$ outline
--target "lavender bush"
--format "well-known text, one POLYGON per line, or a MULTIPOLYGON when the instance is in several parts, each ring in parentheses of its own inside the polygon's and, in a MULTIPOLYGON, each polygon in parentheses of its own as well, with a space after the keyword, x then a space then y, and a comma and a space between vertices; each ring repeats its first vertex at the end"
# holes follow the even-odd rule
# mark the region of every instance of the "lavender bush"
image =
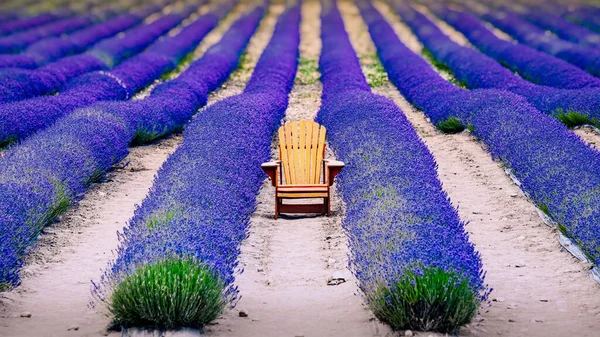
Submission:
POLYGON ((588 48, 545 34, 544 30, 512 13, 504 11, 493 11, 482 15, 482 18, 490 22, 513 37, 518 41, 541 51, 548 53, 573 64, 600 78, 600 51, 594 48, 588 48))
POLYGON ((62 34, 66 34, 79 29, 83 28, 101 20, 104 15, 110 15, 109 11, 103 15, 88 14, 60 20, 53 22, 22 32, 2 37, 0 37, 0 54, 15 53, 20 52, 30 44, 46 37, 54 36, 58 36, 62 34))
POLYGON ((404 96, 434 121, 453 117, 473 132, 487 147, 493 157, 503 162, 514 174, 521 183, 520 188, 529 195, 539 208, 543 210, 559 224, 559 230, 578 244, 596 266, 600 263, 600 226, 600 210, 597 206, 600 201, 600 193, 597 188, 600 183, 600 153, 591 148, 559 122, 539 112, 522 97, 504 90, 483 89, 470 91, 446 88, 443 95, 431 95, 429 91, 443 86, 444 80, 419 57, 403 46, 391 27, 373 8, 364 6, 362 12, 382 62, 390 78, 404 96))
POLYGON ((96 24, 84 29, 72 33, 64 37, 50 37, 42 39, 28 46, 21 54, 15 55, 0 55, 0 68, 12 67, 32 69, 67 56, 81 53, 97 42, 106 38, 110 37, 143 21, 146 17, 162 8, 160 4, 149 5, 129 13, 125 13, 101 23, 96 24))
POLYGON ((43 13, 32 17, 24 18, 18 18, 4 22, 0 23, 0 35, 4 35, 14 33, 31 28, 58 20, 63 17, 59 14, 47 13, 43 13))
MULTIPOLYGON (((194 48, 219 22, 220 16, 209 12, 182 29, 176 36, 166 38, 157 42, 146 51, 128 60, 109 71, 94 72, 82 75, 68 82, 61 91, 60 95, 39 97, 0 106, 0 142, 11 142, 22 139, 36 131, 50 125, 59 118, 79 108, 101 100, 125 100, 131 98, 136 92, 145 87, 166 72, 174 69, 180 60, 194 48)), ((220 6, 231 7, 231 2, 226 2, 220 6)))
POLYGON ((63 58, 34 70, 22 69, 0 69, 0 104, 22 100, 28 98, 52 93, 60 89, 70 80, 80 75, 93 71, 107 69, 117 64, 127 58, 140 52, 161 36, 179 24, 198 7, 186 6, 181 12, 164 15, 152 23, 131 29, 122 37, 117 36, 97 44, 88 53, 63 58))
MULTIPOLYGON (((323 10, 321 35, 323 46, 320 61, 323 85, 323 104, 317 117, 328 129, 329 141, 338 158, 346 163, 346 169, 340 174, 339 189, 348 210, 342 224, 348 236, 351 253, 350 264, 366 297, 368 304, 378 318, 396 329, 434 330, 444 332, 455 332, 473 318, 481 301, 485 300, 487 293, 480 258, 469 241, 462 222, 452 206, 437 177, 435 160, 402 112, 391 100, 371 93, 349 40, 337 7, 334 5, 323 10)), ((364 16, 374 16, 371 5, 365 1, 361 5, 364 16)))
POLYGON ((597 9, 595 10, 590 10, 590 7, 581 7, 573 11, 562 14, 566 19, 570 21, 581 25, 596 32, 600 33, 600 20, 598 17, 599 13, 597 9))
POLYGON ((600 88, 600 78, 597 78, 575 66, 571 64, 522 44, 515 44, 497 37, 479 20, 468 13, 450 10, 442 6, 438 6, 433 9, 436 14, 466 36, 472 44, 484 53, 528 80, 542 85, 565 89, 600 88))
MULTIPOLYGON (((94 290, 99 299, 106 302, 116 324, 127 326, 146 326, 168 328, 186 326, 199 327, 215 319, 227 303, 235 303, 238 292, 233 283, 241 241, 246 237, 249 219, 255 208, 256 195, 265 177, 260 167, 261 163, 270 159, 272 136, 285 112, 296 71, 299 48, 300 6, 295 6, 286 10, 279 18, 272 38, 262 55, 243 94, 221 100, 202 112, 186 129, 183 143, 168 159, 159 172, 148 196, 138 208, 122 235, 117 259, 111 264, 94 290), (192 271, 200 267, 205 276, 202 282, 191 280, 177 284, 166 279, 172 264, 186 264, 192 271), (152 302, 145 299, 164 297, 175 299, 169 303, 162 301, 152 302), (154 275, 143 274, 148 269, 158 269, 154 275), (184 292, 188 288, 197 289, 196 293, 184 292), (214 298, 215 290, 219 293, 220 301, 214 298), (184 317, 174 314, 181 311, 186 312, 184 317), (147 287, 155 281, 158 287, 147 287)), ((192 84, 192 78, 187 78, 188 83, 192 84)))
POLYGON ((600 118, 600 88, 590 88, 575 90, 566 90, 533 84, 514 74, 491 58, 467 47, 463 47, 455 43, 438 29, 435 24, 422 14, 402 2, 395 2, 395 8, 405 21, 412 29, 435 59, 452 71, 455 77, 470 88, 487 88, 504 89, 523 96, 540 111, 559 119, 568 126, 574 126, 582 124, 593 124, 598 125, 600 118))
POLYGON ((536 10, 531 10, 523 15, 526 19, 544 29, 552 31, 555 34, 562 39, 573 42, 586 47, 600 47, 600 35, 592 31, 578 25, 570 22, 560 17, 549 12, 538 11, 536 10))
POLYGON ((24 255, 36 239, 43 227, 51 223, 57 215, 81 198, 89 184, 98 179, 108 170, 127 155, 127 148, 138 134, 148 134, 147 130, 154 130, 154 138, 178 130, 206 102, 208 94, 219 86, 237 66, 238 59, 260 20, 265 9, 259 8, 237 20, 220 41, 209 49, 202 58, 195 62, 177 78, 157 86, 148 99, 125 102, 101 102, 60 119, 50 127, 33 135, 18 146, 10 148, 0 159, 0 223, 3 227, 0 237, 0 289, 19 284, 18 273, 24 255), (173 95, 174 91, 182 95, 173 95))

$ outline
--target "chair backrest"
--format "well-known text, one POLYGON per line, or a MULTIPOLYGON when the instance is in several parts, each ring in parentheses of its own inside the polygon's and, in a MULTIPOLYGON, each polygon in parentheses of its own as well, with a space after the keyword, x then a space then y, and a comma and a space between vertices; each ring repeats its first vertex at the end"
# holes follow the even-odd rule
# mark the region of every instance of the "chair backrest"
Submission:
POLYGON ((296 185, 319 184, 320 182, 322 166, 325 152, 325 146, 326 128, 311 120, 301 120, 299 121, 291 121, 280 127, 278 131, 280 159, 282 161, 283 173, 282 177, 287 185, 292 184, 296 185))

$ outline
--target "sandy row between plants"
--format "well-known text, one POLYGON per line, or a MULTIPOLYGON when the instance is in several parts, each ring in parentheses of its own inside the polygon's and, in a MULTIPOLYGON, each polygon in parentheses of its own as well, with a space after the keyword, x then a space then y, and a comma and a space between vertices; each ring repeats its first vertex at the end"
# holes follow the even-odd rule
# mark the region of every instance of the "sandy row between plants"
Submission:
MULTIPOLYGON (((534 206, 505 174, 502 164, 493 161, 483 145, 467 132, 454 135, 443 135, 427 121, 423 113, 411 106, 391 84, 387 83, 374 91, 394 100, 402 109, 434 156, 438 164, 438 174, 453 204, 457 206, 462 219, 470 222, 466 228, 481 255, 487 275, 486 281, 493 289, 491 306, 484 304, 474 322, 460 332, 463 336, 562 336, 566 335, 597 336, 597 323, 600 316, 600 287, 590 277, 586 265, 578 261, 562 248, 558 242, 557 232, 542 223, 534 206)), ((410 31, 386 5, 377 1, 377 6, 392 24, 400 38, 415 52, 419 53, 421 49, 410 31)), ((373 44, 367 36, 360 39, 362 47, 355 45, 359 51, 372 52, 373 44)), ((356 28, 356 34, 363 34, 365 28, 360 26, 358 17, 355 24, 349 26, 356 28)))
MULTIPOLYGON (((389 328, 377 322, 364 305, 354 278, 347 268, 347 240, 341 228, 343 202, 335 196, 332 200, 332 216, 283 216, 277 221, 273 220, 274 206, 274 189, 266 179, 257 198, 257 211, 252 215, 248 239, 243 244, 239 263, 244 272, 235 279, 242 297, 235 310, 229 311, 214 324, 206 328, 208 336, 383 336, 389 333, 389 328), (336 271, 347 277, 347 282, 334 286, 327 286, 327 280, 336 271), (240 317, 239 311, 245 311, 249 317, 240 317)), ((318 61, 320 50, 320 6, 317 1, 304 2, 303 9, 301 52, 301 63, 298 78, 291 94, 285 120, 314 119, 320 105, 321 84, 318 79, 319 74, 311 71, 318 61)), ((278 158, 277 140, 274 140, 273 159, 278 158)), ((333 152, 329 151, 327 157, 334 158, 333 152)))
MULTIPOLYGON (((154 176, 163 163, 182 141, 181 135, 173 135, 167 138, 145 146, 132 147, 129 155, 110 172, 103 182, 93 185, 79 203, 60 218, 59 222, 46 228, 41 235, 37 244, 27 258, 22 273, 22 284, 14 290, 0 294, 0 336, 96 336, 107 335, 106 328, 110 321, 100 306, 95 310, 89 309, 91 280, 98 280, 103 269, 114 255, 118 242, 116 232, 121 230, 132 216, 136 205, 141 203, 152 184, 154 176), (23 312, 31 313, 31 318, 20 317, 23 312)), ((231 24, 248 6, 239 4, 227 18, 206 37, 196 50, 195 56, 199 57, 209 46, 218 41, 231 24)), ((239 80, 232 78, 218 91, 209 97, 209 104, 225 96, 236 94, 243 85, 239 80)), ((254 55, 260 54, 262 48, 253 48, 251 42, 247 53, 254 55)), ((265 35, 260 30, 258 35, 265 35)), ((111 333, 116 336, 121 333, 111 333)))

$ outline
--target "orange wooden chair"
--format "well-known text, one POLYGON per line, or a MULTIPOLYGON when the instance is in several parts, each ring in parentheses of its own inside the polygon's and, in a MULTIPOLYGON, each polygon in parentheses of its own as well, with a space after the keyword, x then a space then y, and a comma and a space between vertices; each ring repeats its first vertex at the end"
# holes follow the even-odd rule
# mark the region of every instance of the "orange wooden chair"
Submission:
POLYGON ((270 178, 275 189, 275 220, 282 213, 317 213, 330 215, 330 187, 333 183, 335 176, 345 167, 343 162, 324 159, 326 128, 311 120, 289 121, 278 129, 280 160, 272 162, 263 163, 261 167, 270 178), (324 203, 318 204, 284 204, 283 199, 305 199, 322 198, 324 203))

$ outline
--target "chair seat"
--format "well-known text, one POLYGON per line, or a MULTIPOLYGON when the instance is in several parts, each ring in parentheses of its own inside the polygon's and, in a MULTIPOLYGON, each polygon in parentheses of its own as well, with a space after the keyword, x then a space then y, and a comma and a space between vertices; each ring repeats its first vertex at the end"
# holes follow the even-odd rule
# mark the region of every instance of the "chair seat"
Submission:
POLYGON ((283 185, 277 186, 277 197, 286 198, 324 198, 328 197, 328 186, 325 184, 309 184, 307 185, 283 185))

